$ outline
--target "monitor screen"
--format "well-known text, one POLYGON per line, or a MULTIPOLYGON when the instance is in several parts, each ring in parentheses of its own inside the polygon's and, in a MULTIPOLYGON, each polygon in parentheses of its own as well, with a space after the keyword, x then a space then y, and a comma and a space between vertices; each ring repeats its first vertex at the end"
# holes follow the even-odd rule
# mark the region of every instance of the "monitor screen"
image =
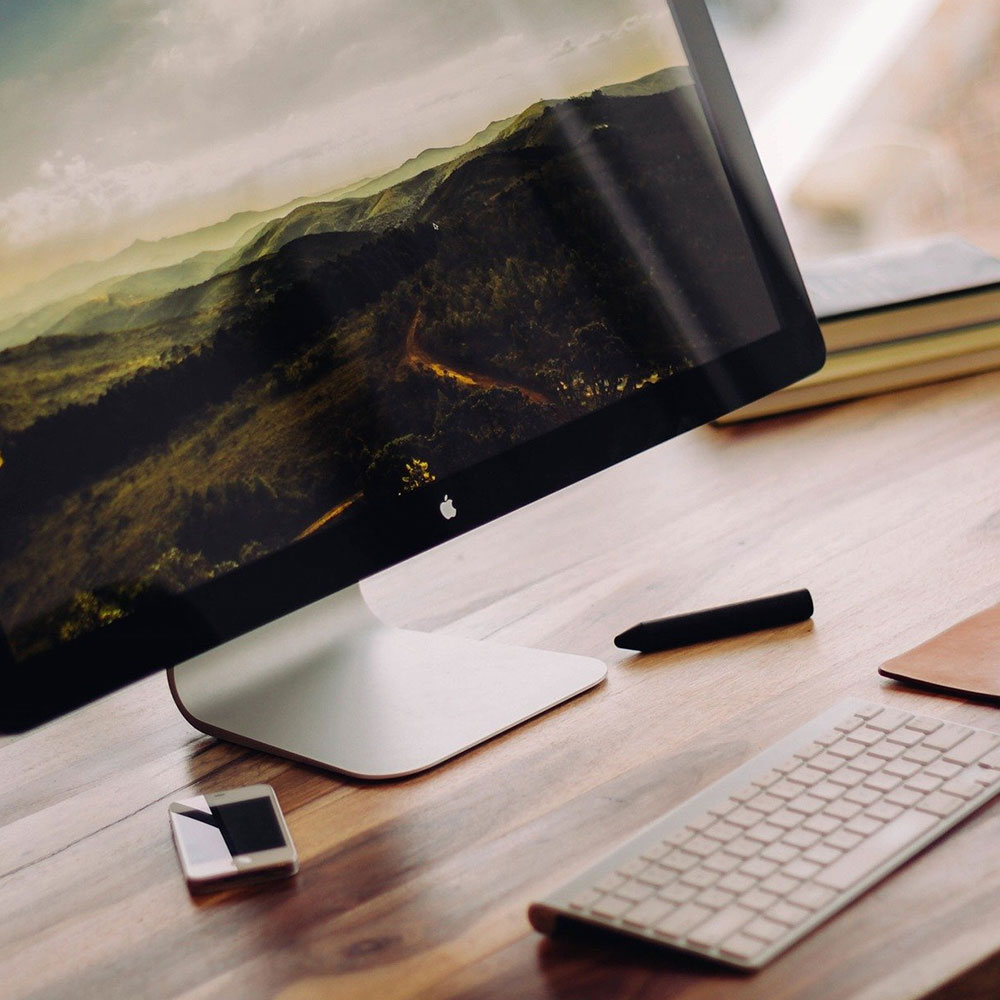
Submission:
MULTIPOLYGON (((651 0, 528 2, 207 4, 178 0, 89 0, 72 8, 20 4, 0 40, 0 380, 0 631, 8 681, 26 691, 41 676, 71 677, 58 696, 70 705, 227 639, 768 392, 819 366, 823 350, 706 18, 651 0)), ((67 706, 25 694, 40 718, 67 706)))

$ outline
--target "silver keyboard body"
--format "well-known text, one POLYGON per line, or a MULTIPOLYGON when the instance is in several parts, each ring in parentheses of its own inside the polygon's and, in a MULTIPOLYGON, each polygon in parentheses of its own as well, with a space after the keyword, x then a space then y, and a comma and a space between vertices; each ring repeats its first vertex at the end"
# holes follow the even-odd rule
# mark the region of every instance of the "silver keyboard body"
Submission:
POLYGON ((528 915, 536 929, 550 934, 563 918, 594 924, 749 970, 760 968, 1000 792, 1000 735, 853 699, 839 703, 670 812, 545 899, 532 904, 528 915))

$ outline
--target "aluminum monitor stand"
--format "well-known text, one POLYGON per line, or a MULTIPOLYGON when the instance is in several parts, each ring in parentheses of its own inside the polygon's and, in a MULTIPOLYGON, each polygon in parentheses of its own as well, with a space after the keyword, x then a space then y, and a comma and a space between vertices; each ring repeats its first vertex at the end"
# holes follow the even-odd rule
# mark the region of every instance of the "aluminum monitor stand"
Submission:
POLYGON ((596 659, 392 628, 373 616, 356 584, 168 670, 169 686, 179 710, 193 726, 211 735, 361 778, 392 778, 413 774, 446 760, 598 684, 606 675, 606 664, 596 659))

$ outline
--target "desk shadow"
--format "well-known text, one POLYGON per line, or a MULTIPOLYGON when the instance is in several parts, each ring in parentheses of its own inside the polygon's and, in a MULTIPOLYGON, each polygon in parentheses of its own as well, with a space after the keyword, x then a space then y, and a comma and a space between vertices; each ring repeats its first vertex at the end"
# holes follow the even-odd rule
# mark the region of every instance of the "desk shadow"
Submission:
POLYGON ((684 994, 690 983, 697 983, 703 991, 711 983, 717 992, 700 995, 726 996, 728 986, 745 981, 749 974, 733 969, 728 969, 704 959, 589 925, 562 926, 552 938, 542 938, 537 947, 538 968, 545 981, 549 1000, 579 1000, 620 996, 654 996, 664 1000, 676 994, 684 994))

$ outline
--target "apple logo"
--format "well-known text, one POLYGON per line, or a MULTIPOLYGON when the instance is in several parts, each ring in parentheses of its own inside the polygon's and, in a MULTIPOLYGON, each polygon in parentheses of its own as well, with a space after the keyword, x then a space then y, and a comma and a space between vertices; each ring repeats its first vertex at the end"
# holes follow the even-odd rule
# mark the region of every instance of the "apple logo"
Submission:
POLYGON ((444 499, 440 505, 440 512, 445 519, 452 519, 457 515, 457 511, 452 500, 450 499, 448 495, 445 495, 444 499))

